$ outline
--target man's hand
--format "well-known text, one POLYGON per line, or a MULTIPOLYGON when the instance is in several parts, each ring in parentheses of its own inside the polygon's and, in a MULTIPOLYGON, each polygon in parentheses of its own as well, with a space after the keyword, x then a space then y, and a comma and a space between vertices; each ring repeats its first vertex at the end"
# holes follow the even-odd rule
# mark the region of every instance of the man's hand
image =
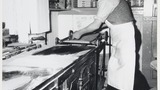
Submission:
POLYGON ((81 38, 82 34, 81 35, 80 31, 75 31, 72 36, 73 41, 75 38, 76 40, 81 38))

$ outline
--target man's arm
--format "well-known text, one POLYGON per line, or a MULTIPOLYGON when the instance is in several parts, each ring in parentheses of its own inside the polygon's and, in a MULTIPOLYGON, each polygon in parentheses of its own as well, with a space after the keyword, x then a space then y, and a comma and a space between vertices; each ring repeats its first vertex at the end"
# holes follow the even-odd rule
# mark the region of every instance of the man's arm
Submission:
POLYGON ((120 2, 120 0, 99 0, 98 3, 98 11, 96 17, 96 19, 98 19, 102 22, 104 22, 106 19, 110 14, 117 6, 120 2))
POLYGON ((73 40, 74 38, 78 39, 84 34, 92 32, 98 29, 100 26, 106 19, 109 15, 115 8, 119 3, 120 0, 99 0, 98 3, 98 11, 96 17, 95 15, 95 20, 90 24, 86 27, 78 31, 73 34, 73 40))
POLYGON ((100 27, 101 23, 101 21, 95 19, 94 21, 84 28, 80 30, 79 29, 79 33, 83 35, 84 34, 92 32, 100 27))
POLYGON ((112 11, 116 8, 120 1, 121 0, 99 0, 98 3, 98 11, 96 17, 95 15, 95 20, 90 24, 86 27, 84 28, 88 31, 83 31, 87 33, 89 32, 92 32, 100 27, 100 26, 106 19, 112 11))

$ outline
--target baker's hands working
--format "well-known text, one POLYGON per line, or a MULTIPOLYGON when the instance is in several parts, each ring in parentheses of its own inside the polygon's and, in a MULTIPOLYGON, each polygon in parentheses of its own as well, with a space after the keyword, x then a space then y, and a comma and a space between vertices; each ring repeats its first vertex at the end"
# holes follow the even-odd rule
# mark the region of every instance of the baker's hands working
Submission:
POLYGON ((73 40, 79 40, 83 34, 82 34, 80 30, 78 31, 73 32, 72 39, 73 40))

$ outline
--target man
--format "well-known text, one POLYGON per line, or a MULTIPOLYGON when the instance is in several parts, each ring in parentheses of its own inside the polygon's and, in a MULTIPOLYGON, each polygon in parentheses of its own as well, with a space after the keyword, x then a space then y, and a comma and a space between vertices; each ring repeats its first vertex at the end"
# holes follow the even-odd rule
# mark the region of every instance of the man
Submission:
MULTIPOLYGON (((133 23, 134 19, 132 15, 131 9, 129 8, 128 3, 124 0, 99 0, 98 3, 98 11, 93 22, 86 27, 80 30, 73 33, 73 39, 79 39, 85 34, 93 32, 99 28, 104 22, 106 26, 110 28, 111 32, 112 44, 112 54, 110 59, 108 63, 108 78, 107 80, 108 86, 107 90, 133 90, 135 86, 134 85, 136 59, 135 44, 135 34, 134 25, 133 23)), ((148 84, 146 86, 146 88, 142 89, 142 88, 138 90, 149 90, 149 86, 147 86, 148 84)))

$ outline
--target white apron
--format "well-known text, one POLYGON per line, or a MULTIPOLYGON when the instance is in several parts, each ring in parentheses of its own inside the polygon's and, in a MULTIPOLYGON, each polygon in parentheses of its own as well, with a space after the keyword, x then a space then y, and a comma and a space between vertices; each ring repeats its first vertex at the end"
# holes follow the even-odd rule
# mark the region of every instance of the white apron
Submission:
POLYGON ((120 90, 133 90, 134 81, 135 67, 135 39, 134 27, 132 22, 126 23, 125 24, 113 25, 106 20, 105 22, 111 30, 111 35, 112 47, 112 54, 110 59, 108 63, 108 79, 107 83, 112 86, 120 90))

